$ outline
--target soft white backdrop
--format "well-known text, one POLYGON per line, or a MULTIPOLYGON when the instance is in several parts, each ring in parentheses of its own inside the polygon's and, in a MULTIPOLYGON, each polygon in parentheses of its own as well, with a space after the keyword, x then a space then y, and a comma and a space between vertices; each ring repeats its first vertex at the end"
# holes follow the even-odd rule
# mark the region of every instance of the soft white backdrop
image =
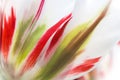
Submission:
POLYGON ((112 58, 112 66, 110 70, 107 74, 104 80, 120 80, 120 44, 119 46, 117 45, 116 45, 113 50, 112 55, 113 55, 112 58))
MULTIPOLYGON (((111 70, 107 73, 107 75, 104 80, 120 80, 120 46, 116 45, 113 50, 112 55, 113 55, 112 58, 113 56, 112 62, 112 66, 111 70)), ((115 10, 115 13, 119 13, 120 15, 120 0, 112 0, 112 4, 111 7, 114 12, 115 10)), ((118 26, 120 27, 120 20, 119 22, 118 20, 119 24, 118 26)), ((119 15, 118 17, 120 17, 119 15)))

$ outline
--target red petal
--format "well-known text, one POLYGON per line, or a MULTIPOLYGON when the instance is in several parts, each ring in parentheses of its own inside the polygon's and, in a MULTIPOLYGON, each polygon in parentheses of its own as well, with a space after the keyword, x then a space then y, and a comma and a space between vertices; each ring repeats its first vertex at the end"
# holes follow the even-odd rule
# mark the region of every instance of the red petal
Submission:
POLYGON ((50 55, 50 52, 53 48, 57 42, 59 42, 60 39, 63 33, 66 26, 70 20, 71 18, 59 29, 58 30, 53 37, 49 46, 45 55, 45 59, 46 58, 50 55))
POLYGON ((86 71, 92 68, 96 62, 98 62, 101 57, 97 57, 99 58, 89 59, 87 60, 83 63, 78 66, 77 66, 73 68, 69 71, 65 72, 64 75, 71 74, 81 73, 86 71))
POLYGON ((53 26, 46 31, 45 33, 38 42, 36 46, 33 51, 32 51, 30 55, 26 61, 24 67, 23 66, 23 71, 26 70, 30 69, 33 65, 34 67, 34 63, 35 64, 37 59, 45 45, 49 39, 55 32, 63 23, 67 21, 71 18, 72 14, 69 14, 69 15, 63 18, 53 26))
POLYGON ((45 0, 42 0, 40 3, 38 10, 33 20, 31 25, 35 23, 38 19, 42 11, 44 4, 45 0))
POLYGON ((4 27, 2 31, 2 53, 5 59, 6 60, 7 60, 9 49, 11 44, 14 31, 15 27, 15 22, 16 20, 13 8, 11 8, 11 14, 8 18, 8 22, 6 19, 6 16, 4 16, 4 27))
POLYGON ((90 65, 94 64, 99 61, 101 57, 96 58, 90 59, 89 59, 85 61, 83 65, 90 65))
POLYGON ((84 72, 92 68, 94 65, 81 65, 79 66, 78 66, 69 71, 69 74, 73 74, 80 73, 84 72))

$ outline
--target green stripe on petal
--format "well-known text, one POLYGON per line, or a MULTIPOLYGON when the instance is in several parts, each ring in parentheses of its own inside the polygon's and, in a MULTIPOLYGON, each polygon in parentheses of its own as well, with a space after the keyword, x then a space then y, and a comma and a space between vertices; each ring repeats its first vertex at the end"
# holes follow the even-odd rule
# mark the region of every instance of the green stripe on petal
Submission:
MULTIPOLYGON (((70 39, 72 40, 69 41, 69 37, 68 40, 65 40, 66 42, 63 44, 62 42, 61 44, 57 49, 52 57, 45 66, 42 67, 42 68, 36 77, 37 79, 44 80, 50 80, 55 76, 63 69, 76 57, 76 53, 82 46, 86 41, 97 26, 99 23, 104 17, 107 11, 108 7, 108 6, 104 8, 104 9, 97 18, 93 21, 92 22, 90 25, 86 25, 87 29, 83 29, 82 33, 81 31, 79 31, 75 34, 77 35, 72 36, 72 32, 71 35, 71 37, 74 37, 70 39)), ((63 41, 64 42, 64 39, 63 41)))
POLYGON ((34 32, 29 36, 26 42, 25 44, 24 42, 24 45, 18 56, 16 63, 17 68, 21 63, 21 61, 22 63, 24 59, 25 60, 27 56, 28 56, 30 52, 35 46, 39 39, 42 35, 46 29, 46 25, 40 25, 42 26, 38 26, 34 32))
POLYGON ((77 27, 71 31, 66 35, 64 39, 61 43, 59 47, 59 52, 61 52, 71 41, 78 33, 82 33, 83 31, 87 29, 87 28, 90 23, 90 22, 91 21, 87 22, 77 27))
POLYGON ((13 40, 11 49, 10 54, 13 55, 9 57, 11 57, 17 53, 17 51, 21 45, 21 41, 22 37, 24 34, 27 28, 30 24, 32 20, 32 17, 30 18, 26 21, 21 21, 19 24, 18 28, 17 28, 13 37, 13 40))
MULTIPOLYGON (((64 39, 59 46, 51 59, 48 63, 40 72, 41 74, 39 76, 41 80, 47 80, 51 78, 52 76, 56 75, 57 72, 63 68, 64 68, 65 65, 69 63, 68 62, 72 61, 74 59, 73 54, 71 54, 68 52, 74 49, 69 50, 68 46, 71 46, 69 45, 70 43, 73 47, 72 43, 75 41, 71 41, 76 39, 74 39, 76 35, 80 34, 87 29, 87 28, 90 23, 90 22, 91 21, 87 22, 77 27, 71 31, 66 35, 64 39), (47 78, 44 77, 47 76, 47 78)), ((74 54, 76 52, 75 50, 74 54)))

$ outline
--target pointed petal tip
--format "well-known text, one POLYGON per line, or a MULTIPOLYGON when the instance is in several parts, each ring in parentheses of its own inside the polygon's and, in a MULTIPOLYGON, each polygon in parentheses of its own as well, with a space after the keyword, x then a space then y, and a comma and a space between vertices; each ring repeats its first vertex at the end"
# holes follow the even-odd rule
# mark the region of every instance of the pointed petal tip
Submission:
POLYGON ((31 52, 29 56, 25 62, 23 69, 23 70, 27 70, 31 68, 31 67, 35 65, 36 61, 41 53, 41 52, 49 39, 56 31, 57 30, 61 27, 61 25, 65 24, 66 23, 67 24, 72 17, 72 13, 70 13, 70 14, 64 17, 60 20, 54 25, 47 30, 40 39, 37 44, 33 51, 31 52))

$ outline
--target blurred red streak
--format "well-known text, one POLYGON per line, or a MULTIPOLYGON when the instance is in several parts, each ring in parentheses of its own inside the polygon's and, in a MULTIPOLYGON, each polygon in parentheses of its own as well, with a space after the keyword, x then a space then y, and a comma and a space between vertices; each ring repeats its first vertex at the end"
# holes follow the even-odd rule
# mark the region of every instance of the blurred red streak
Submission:
POLYGON ((95 66, 93 65, 99 61, 101 57, 99 57, 97 58, 89 59, 85 61, 83 61, 85 62, 77 66, 66 72, 61 76, 63 76, 71 74, 77 74, 87 71, 93 67, 95 66))
POLYGON ((7 21, 6 17, 4 13, 3 20, 4 18, 4 24, 3 22, 4 26, 2 30, 2 47, 1 45, 2 49, 2 53, 5 59, 6 60, 7 60, 8 54, 12 40, 13 35, 15 27, 16 17, 15 16, 13 6, 11 9, 11 14, 8 18, 8 19, 7 21))
POLYGON ((24 71, 29 69, 35 65, 37 59, 41 53, 41 52, 49 39, 56 31, 58 29, 59 29, 64 22, 69 21, 69 18, 70 20, 72 15, 70 12, 70 14, 64 17, 58 22, 53 26, 46 31, 42 37, 41 37, 36 46, 27 59, 24 66, 23 67, 22 72, 24 72, 24 71))

